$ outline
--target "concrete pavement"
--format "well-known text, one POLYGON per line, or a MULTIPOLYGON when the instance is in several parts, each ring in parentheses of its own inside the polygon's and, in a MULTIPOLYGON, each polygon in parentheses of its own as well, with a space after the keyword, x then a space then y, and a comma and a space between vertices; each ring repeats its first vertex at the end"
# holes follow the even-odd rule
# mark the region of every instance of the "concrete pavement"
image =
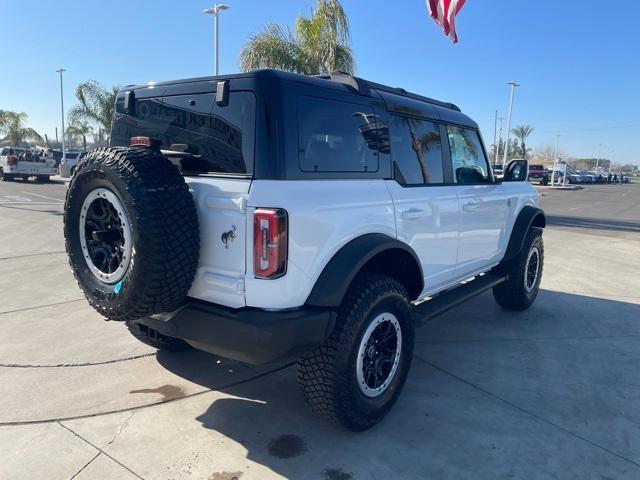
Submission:
POLYGON ((639 220, 640 187, 618 186, 627 208, 598 197, 575 197, 584 192, 550 192, 542 199, 551 216, 571 218, 571 222, 552 224, 545 233, 546 259, 541 295, 532 309, 518 314, 500 309, 487 293, 435 320, 418 331, 414 363, 405 389, 389 418, 370 431, 355 435, 311 415, 297 390, 294 365, 252 367, 191 350, 177 354, 157 353, 131 337, 123 324, 104 321, 87 306, 69 271, 61 237, 61 211, 65 185, 30 185, 0 183, 0 437, 0 478, 5 479, 261 479, 282 478, 338 480, 404 478, 640 479, 640 261, 640 236, 631 229, 639 220), (630 222, 623 230, 608 229, 602 222, 630 222), (588 198, 604 204, 596 209, 583 207, 588 198), (570 226, 579 219, 583 226, 570 226))

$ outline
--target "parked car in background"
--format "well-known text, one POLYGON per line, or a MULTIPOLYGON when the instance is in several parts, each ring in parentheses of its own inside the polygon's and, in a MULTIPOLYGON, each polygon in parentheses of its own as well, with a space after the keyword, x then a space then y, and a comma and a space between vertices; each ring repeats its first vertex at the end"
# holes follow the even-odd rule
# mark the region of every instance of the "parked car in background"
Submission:
POLYGON ((496 178, 499 178, 503 176, 503 165, 501 164, 492 164, 491 166, 493 173, 496 178))
POLYGON ((548 185, 550 177, 549 173, 542 164, 529 164, 529 174, 528 178, 530 182, 537 181, 542 185, 548 185))
POLYGON ((596 183, 596 176, 587 171, 582 170, 578 170, 577 173, 582 177, 583 181, 583 183, 596 183))
POLYGON ((604 173, 595 171, 589 171, 590 174, 594 176, 595 176, 596 182, 597 183, 606 183, 607 177, 608 176, 604 173))
POLYGON ((0 151, 0 169, 3 181, 11 181, 17 178, 27 180, 34 176, 38 182, 48 182, 51 176, 56 174, 55 161, 51 158, 47 158, 43 151, 33 151, 29 149, 13 147, 3 147, 0 151))
POLYGON ((72 176, 80 156, 83 152, 75 150, 69 150, 71 151, 66 151, 60 162, 59 167, 59 172, 61 177, 67 178, 72 176))
MULTIPOLYGON (((580 184, 585 182, 582 176, 576 172, 572 170, 567 169, 566 173, 566 177, 565 184, 580 184)), ((555 185, 562 185, 563 181, 564 173, 559 171, 555 171, 554 182, 555 185)))

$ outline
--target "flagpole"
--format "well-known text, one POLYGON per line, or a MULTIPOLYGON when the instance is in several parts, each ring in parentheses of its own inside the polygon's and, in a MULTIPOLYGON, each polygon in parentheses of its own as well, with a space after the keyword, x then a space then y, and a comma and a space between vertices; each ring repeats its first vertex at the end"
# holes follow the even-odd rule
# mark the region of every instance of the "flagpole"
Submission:
POLYGON ((508 83, 511 87, 509 106, 508 113, 508 124, 506 134, 505 148, 504 152, 503 161, 503 170, 506 165, 509 146, 509 139, 512 121, 512 113, 515 88, 520 86, 516 81, 512 81, 508 83))

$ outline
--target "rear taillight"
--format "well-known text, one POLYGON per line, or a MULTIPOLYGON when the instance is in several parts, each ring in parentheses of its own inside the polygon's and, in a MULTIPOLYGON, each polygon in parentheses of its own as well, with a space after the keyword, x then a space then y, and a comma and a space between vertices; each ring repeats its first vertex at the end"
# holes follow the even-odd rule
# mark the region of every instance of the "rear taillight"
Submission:
POLYGON ((280 277, 286 273, 287 257, 288 231, 288 223, 286 210, 281 209, 271 209, 261 208, 254 211, 254 274, 256 278, 272 279, 280 277))
POLYGON ((17 157, 12 155, 10 155, 6 157, 6 165, 9 166, 13 166, 17 165, 17 157))

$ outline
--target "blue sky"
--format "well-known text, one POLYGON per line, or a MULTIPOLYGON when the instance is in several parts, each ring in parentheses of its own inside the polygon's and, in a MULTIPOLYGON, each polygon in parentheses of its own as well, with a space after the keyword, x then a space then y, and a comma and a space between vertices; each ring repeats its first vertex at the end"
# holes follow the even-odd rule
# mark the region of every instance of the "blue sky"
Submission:
MULTIPOLYGON (((424 0, 342 0, 351 22, 353 46, 360 76, 455 103, 480 123, 487 145, 493 140, 495 110, 506 117, 509 80, 516 79, 521 85, 516 94, 513 124, 532 124, 536 129, 530 140, 531 146, 552 145, 560 132, 560 150, 574 156, 595 156, 601 143, 604 158, 613 155, 614 161, 640 164, 637 141, 640 136, 640 28, 640 2, 623 0, 608 8, 606 2, 591 0, 538 1, 514 0, 468 0, 457 21, 460 43, 454 47, 427 16, 424 0)), ((200 0, 57 0, 0 0, 2 36, 0 43, 0 108, 28 112, 30 125, 49 136, 60 123, 58 78, 55 71, 61 64, 68 70, 65 77, 65 101, 71 107, 75 85, 90 78, 107 85, 122 85, 206 75, 212 71, 212 18, 200 12, 211 3, 200 0)), ((237 57, 247 37, 269 21, 292 25, 297 14, 308 14, 316 0, 225 0, 231 8, 221 16, 221 72, 237 72, 237 57)))

